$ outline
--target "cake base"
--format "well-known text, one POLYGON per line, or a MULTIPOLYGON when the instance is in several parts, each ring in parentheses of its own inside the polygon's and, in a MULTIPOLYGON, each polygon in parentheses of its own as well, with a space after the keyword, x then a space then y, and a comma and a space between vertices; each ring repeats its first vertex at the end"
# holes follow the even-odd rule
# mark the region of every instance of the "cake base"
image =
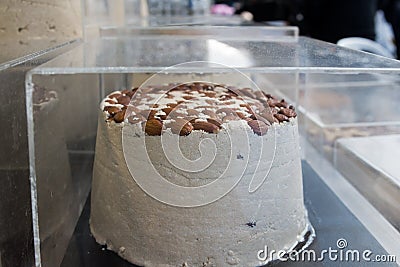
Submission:
MULTIPOLYGON (((250 263, 246 263, 246 266, 262 267, 266 266, 270 266, 276 264, 280 262, 284 259, 288 259, 289 255, 292 253, 300 253, 311 245, 314 240, 316 236, 315 231, 311 223, 307 220, 307 224, 303 232, 299 237, 300 239, 293 244, 290 249, 286 250, 281 258, 276 257, 274 258, 267 258, 264 260, 257 260, 250 263)), ((160 265, 149 263, 146 265, 141 265, 144 263, 139 258, 131 257, 126 257, 124 253, 124 248, 120 249, 117 251, 111 247, 107 244, 107 240, 96 233, 94 229, 89 224, 91 232, 97 243, 103 246, 107 249, 115 252, 122 258, 136 265, 141 266, 161 266, 165 267, 174 266, 193 266, 185 262, 180 265, 172 265, 164 264, 160 265)), ((198 266, 206 267, 217 266, 222 266, 215 262, 208 260, 209 261, 201 262, 198 266)), ((257 251, 257 257, 264 258, 265 256, 265 247, 257 251)), ((234 263, 236 262, 231 263, 227 262, 223 265, 237 265, 241 266, 240 262, 234 263)), ((234 254, 228 251, 228 255, 231 254, 230 256, 234 256, 234 254)), ((274 253, 275 257, 278 254, 274 253)))

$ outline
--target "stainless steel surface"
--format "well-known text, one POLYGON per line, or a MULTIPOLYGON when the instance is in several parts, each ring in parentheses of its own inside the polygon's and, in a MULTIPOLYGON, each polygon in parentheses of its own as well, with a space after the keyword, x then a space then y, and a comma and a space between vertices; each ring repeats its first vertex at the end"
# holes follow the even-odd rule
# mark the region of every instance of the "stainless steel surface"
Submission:
POLYGON ((398 229, 400 229, 400 167, 399 163, 400 155, 398 148, 400 148, 400 135, 388 135, 386 136, 380 136, 339 139, 336 145, 335 156, 334 162, 336 167, 352 184, 356 188, 398 229))

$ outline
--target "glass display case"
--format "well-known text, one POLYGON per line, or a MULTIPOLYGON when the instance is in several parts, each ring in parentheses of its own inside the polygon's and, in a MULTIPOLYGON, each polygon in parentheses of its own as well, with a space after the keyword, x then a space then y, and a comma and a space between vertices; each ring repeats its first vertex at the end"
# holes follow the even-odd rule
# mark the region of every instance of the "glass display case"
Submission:
POLYGON ((399 157, 399 152, 396 148, 400 147, 400 135, 387 133, 385 131, 385 135, 381 135, 361 137, 351 137, 338 139, 335 145, 334 166, 360 191, 378 208, 397 229, 400 229, 399 211, 400 195, 400 169, 397 165, 397 161, 399 157), (380 151, 373 153, 370 151, 380 151))
MULTIPOLYGON (((400 134, 400 62, 299 36, 297 28, 241 27, 212 27, 198 26, 189 28, 184 27, 160 28, 116 28, 105 31, 102 38, 85 42, 71 50, 29 71, 26 77, 26 99, 27 111, 30 173, 32 181, 34 237, 35 235, 36 266, 59 266, 63 261, 75 262, 77 266, 89 266, 78 264, 70 252, 71 246, 78 247, 83 241, 73 234, 89 194, 97 128, 99 105, 102 98, 112 91, 139 86, 151 77, 157 77, 158 84, 176 82, 203 81, 246 87, 255 85, 262 90, 285 99, 298 109, 305 175, 306 193, 315 197, 307 204, 313 206, 321 195, 314 191, 316 185, 332 195, 331 202, 337 201, 339 215, 324 214, 324 219, 331 220, 336 228, 328 230, 319 221, 320 231, 333 234, 318 242, 321 246, 329 244, 345 227, 339 222, 347 222, 354 231, 352 242, 371 240, 377 250, 397 255, 400 261, 399 232, 363 196, 358 194, 338 172, 346 173, 346 168, 339 159, 344 148, 352 150, 342 138, 394 134, 400 134), (384 228, 389 235, 382 233, 379 228, 384 228), (367 221, 370 216, 375 216, 375 220, 367 221)), ((84 212, 80 220, 88 220, 84 212)), ((391 204, 400 204, 397 197, 391 204)), ((382 189, 381 198, 385 197, 386 191, 382 189)), ((369 183, 365 183, 357 187, 368 187, 369 183)), ((324 207, 318 207, 319 212, 323 213, 324 207)), ((313 214, 315 221, 319 215, 313 214)))
POLYGON ((138 27, 148 27, 175 26, 189 25, 238 26, 246 23, 242 17, 238 15, 227 16, 210 14, 212 1, 208 0, 193 0, 185 1, 175 0, 171 1, 139 0, 107 0, 101 1, 89 0, 85 0, 82 5, 83 9, 83 20, 84 40, 90 40, 102 36, 102 32, 117 28, 122 29, 126 29, 138 27))
POLYGON ((0 63, 1 99, 0 98, 1 110, 0 121, 2 132, 0 139, 0 207, 0 266, 4 267, 11 266, 33 266, 35 261, 34 256, 31 203, 31 194, 29 155, 27 129, 26 99, 25 90, 25 76, 28 71, 62 54, 77 45, 78 41, 72 41, 67 43, 1 64, 0 63))

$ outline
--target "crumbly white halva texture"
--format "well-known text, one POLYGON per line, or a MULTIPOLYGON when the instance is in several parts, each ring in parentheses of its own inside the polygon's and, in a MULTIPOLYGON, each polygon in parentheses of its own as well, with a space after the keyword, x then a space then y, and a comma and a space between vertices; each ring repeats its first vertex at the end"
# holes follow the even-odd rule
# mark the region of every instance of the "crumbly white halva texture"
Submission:
MULTIPOLYGON (((160 146, 160 136, 147 136, 139 126, 126 123, 105 122, 107 114, 100 109, 93 179, 90 227, 97 242, 116 252, 126 260, 141 266, 258 266, 272 260, 260 261, 256 253, 267 246, 269 250, 289 250, 303 239, 304 234, 309 228, 306 210, 304 206, 297 118, 292 118, 287 122, 276 124, 264 135, 256 135, 245 122, 228 121, 217 134, 194 131, 189 135, 180 137, 180 148, 183 155, 196 157, 199 143, 202 139, 209 138, 215 143, 217 151, 216 163, 197 176, 185 175, 176 170, 171 169, 168 160, 162 156, 163 152, 160 146), (145 193, 133 179, 126 162, 135 161, 139 162, 148 156, 135 153, 135 147, 146 145, 152 162, 161 175, 175 183, 188 186, 203 185, 202 177, 215 178, 229 159, 234 164, 241 164, 247 158, 252 165, 252 149, 256 149, 262 140, 268 144, 271 138, 275 138, 276 142, 275 158, 268 176, 262 185, 253 193, 249 193, 249 183, 255 168, 246 171, 240 182, 227 194, 218 200, 207 205, 191 208, 177 207, 162 203, 145 193), (248 133, 248 145, 235 141, 235 136, 239 131, 248 133), (127 131, 133 133, 128 140, 123 140, 123 127, 129 127, 127 131), (227 135, 228 131, 233 141, 227 146, 222 136, 227 135), (239 151, 241 155, 226 156, 239 151)), ((266 172, 268 166, 264 168, 262 162, 256 172, 266 172)), ((143 174, 147 170, 137 170, 143 174)))

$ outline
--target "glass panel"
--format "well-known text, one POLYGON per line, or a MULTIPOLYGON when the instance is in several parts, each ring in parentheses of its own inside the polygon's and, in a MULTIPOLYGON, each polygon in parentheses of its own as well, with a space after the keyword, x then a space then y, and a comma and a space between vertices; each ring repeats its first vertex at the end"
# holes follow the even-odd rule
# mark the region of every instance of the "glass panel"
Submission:
POLYGON ((31 205, 31 194, 28 149, 27 122, 25 87, 25 77, 27 72, 32 69, 67 51, 75 46, 76 41, 65 44, 17 59, 0 65, 0 104, 1 108, 0 121, 2 133, 0 136, 0 145, 1 149, 0 158, 0 266, 4 267, 23 266, 33 266, 35 261, 31 205))
POLYGON ((303 37, 297 37, 297 31, 290 28, 276 29, 263 27, 222 29, 202 27, 173 27, 164 29, 116 28, 104 29, 104 38, 85 43, 31 71, 27 76, 27 96, 30 150, 31 174, 37 186, 33 192, 37 197, 38 219, 35 226, 40 228, 36 236, 41 242, 43 266, 55 266, 49 263, 58 262, 63 258, 62 250, 66 248, 68 238, 72 232, 89 189, 96 134, 97 115, 100 100, 111 91, 140 85, 155 73, 163 72, 161 83, 175 82, 180 79, 190 78, 243 86, 250 86, 236 79, 235 74, 239 71, 251 78, 262 90, 279 96, 298 106, 300 129, 303 138, 307 140, 302 148, 306 159, 313 166, 313 158, 328 158, 332 164, 337 139, 344 137, 399 133, 400 62, 355 51, 303 37), (54 243, 60 248, 59 252, 49 254, 54 243), (318 157, 307 154, 308 150, 313 151, 317 148, 318 157), (199 60, 202 64, 180 64, 199 60), (247 34, 236 37, 239 31, 247 34))

